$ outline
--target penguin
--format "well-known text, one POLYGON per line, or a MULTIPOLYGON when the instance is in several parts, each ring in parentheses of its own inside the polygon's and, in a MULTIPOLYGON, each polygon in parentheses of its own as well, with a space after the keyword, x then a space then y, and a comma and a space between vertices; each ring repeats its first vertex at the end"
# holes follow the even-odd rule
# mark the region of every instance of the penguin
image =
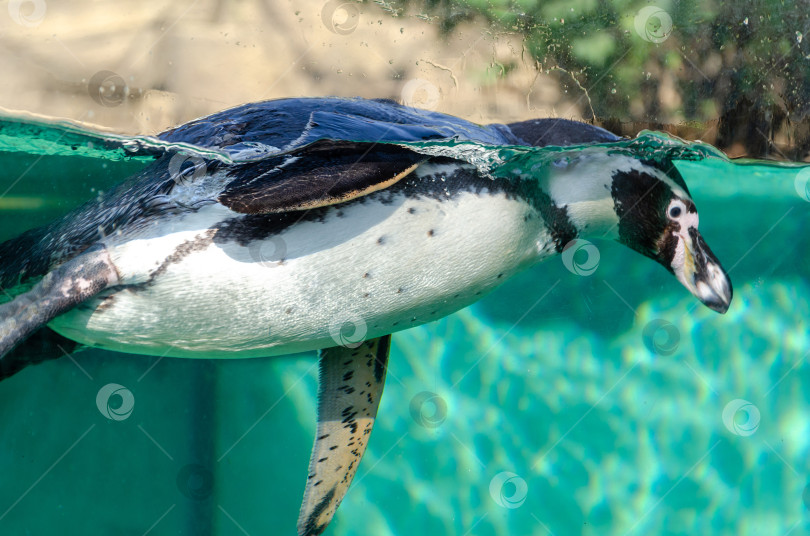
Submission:
POLYGON ((139 173, 53 223, 0 244, 0 287, 14 299, 0 305, 0 377, 8 377, 31 364, 90 347, 139 354, 194 358, 246 358, 318 350, 320 362, 317 428, 298 525, 299 536, 322 534, 342 501, 368 444, 384 384, 392 333, 439 319, 469 305, 523 269, 558 255, 581 238, 614 240, 659 263, 708 308, 725 314, 733 297, 730 279, 698 231, 698 210, 670 157, 631 150, 621 139, 598 127, 561 119, 539 119, 509 124, 478 125, 456 117, 381 100, 330 98, 292 98, 249 104, 201 118, 156 136, 164 151, 139 173))

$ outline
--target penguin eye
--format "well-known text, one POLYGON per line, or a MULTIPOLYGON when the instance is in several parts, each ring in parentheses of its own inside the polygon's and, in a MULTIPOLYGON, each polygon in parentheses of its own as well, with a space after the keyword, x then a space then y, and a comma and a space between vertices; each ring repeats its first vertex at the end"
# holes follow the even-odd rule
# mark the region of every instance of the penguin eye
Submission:
POLYGON ((682 210, 681 211, 681 207, 677 206, 671 208, 669 212, 669 216, 674 219, 674 218, 678 218, 681 214, 682 210))

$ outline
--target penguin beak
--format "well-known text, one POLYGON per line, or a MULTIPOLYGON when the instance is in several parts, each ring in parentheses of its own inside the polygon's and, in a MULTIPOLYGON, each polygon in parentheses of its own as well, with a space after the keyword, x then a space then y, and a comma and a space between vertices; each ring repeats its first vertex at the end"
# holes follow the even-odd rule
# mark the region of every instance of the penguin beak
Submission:
POLYGON ((686 233, 678 233, 679 240, 672 264, 672 268, 678 280, 696 297, 704 304, 713 310, 722 314, 728 310, 733 294, 731 283, 729 277, 696 228, 689 227, 686 233))

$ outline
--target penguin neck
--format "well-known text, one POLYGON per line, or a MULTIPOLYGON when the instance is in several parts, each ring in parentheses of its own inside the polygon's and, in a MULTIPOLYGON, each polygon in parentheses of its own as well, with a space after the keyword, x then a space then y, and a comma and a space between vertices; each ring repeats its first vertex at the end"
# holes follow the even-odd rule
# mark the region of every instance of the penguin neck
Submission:
POLYGON ((547 200, 558 214, 558 218, 564 217, 568 226, 575 234, 574 238, 618 239, 618 227, 619 219, 616 213, 612 189, 614 170, 609 158, 604 158, 600 155, 592 155, 593 157, 559 166, 555 165, 539 182, 539 189, 548 196, 547 200))

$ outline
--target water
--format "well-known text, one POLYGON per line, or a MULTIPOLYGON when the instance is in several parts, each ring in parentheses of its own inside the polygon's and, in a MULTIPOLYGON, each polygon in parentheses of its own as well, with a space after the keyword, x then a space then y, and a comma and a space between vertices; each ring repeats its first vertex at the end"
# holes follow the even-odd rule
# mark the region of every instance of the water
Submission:
MULTIPOLYGON (((736 293, 729 313, 720 316, 700 305, 662 267, 615 243, 596 242, 600 262, 592 276, 575 276, 556 258, 519 275, 476 304, 447 318, 395 335, 388 379, 372 441, 354 482, 327 534, 612 535, 639 534, 804 534, 810 532, 810 428, 808 334, 810 205, 802 168, 762 162, 731 163, 704 146, 691 147, 702 158, 677 162, 702 215, 701 232, 730 274, 736 293)), ((0 384, 0 418, 4 432, 0 449, 0 534, 293 534, 314 431, 317 366, 313 355, 230 361, 199 361, 128 355, 92 350, 32 367, 0 384)), ((122 138, 29 121, 0 123, 0 223, 0 240, 53 219, 141 168, 163 149, 142 138, 122 149, 122 138)), ((641 140, 662 146, 681 147, 676 140, 651 134, 641 140)))

